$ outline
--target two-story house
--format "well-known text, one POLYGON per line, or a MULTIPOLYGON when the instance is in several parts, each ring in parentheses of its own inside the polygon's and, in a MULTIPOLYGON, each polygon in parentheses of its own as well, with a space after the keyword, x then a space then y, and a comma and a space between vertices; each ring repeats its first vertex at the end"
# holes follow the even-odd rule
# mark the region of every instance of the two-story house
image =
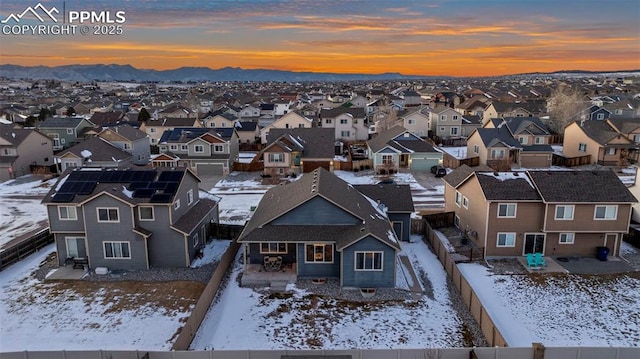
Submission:
POLYGON ((82 167, 105 168, 113 168, 122 169, 131 167, 132 163, 132 154, 119 148, 102 138, 98 137, 91 137, 86 140, 58 153, 54 156, 57 164, 59 164, 61 172, 69 168, 82 167))
POLYGON ((485 124, 493 118, 516 117, 530 117, 539 115, 542 110, 537 103, 516 103, 496 101, 492 101, 485 109, 483 113, 483 124, 485 124))
POLYGON ((227 175, 231 170, 233 162, 237 159, 239 150, 238 138, 235 127, 214 129, 206 128, 177 128, 165 131, 159 142, 159 150, 161 155, 152 160, 152 164, 157 167, 166 166, 169 160, 173 166, 188 167, 200 176, 207 175, 227 175))
POLYGON ((401 126, 395 126, 379 134, 367 142, 369 158, 373 160, 373 166, 377 173, 383 174, 396 172, 401 168, 408 168, 414 171, 429 171, 431 167, 442 163, 443 159, 443 155, 441 151, 436 150, 431 144, 401 126))
POLYGON ((0 182, 26 175, 31 173, 31 165, 49 166, 53 165, 53 140, 36 129, 23 129, 15 128, 11 125, 0 125, 0 182))
POLYGON ((204 127, 213 128, 220 128, 233 127, 238 120, 238 119, 234 114, 226 113, 221 113, 211 117, 207 117, 202 120, 204 127))
POLYGON ((332 173, 333 169, 334 147, 334 134, 333 129, 327 128, 315 128, 272 129, 268 136, 268 142, 260 155, 263 159, 264 167, 264 174, 275 176, 280 176, 310 172, 321 166, 332 173))
POLYGON ((284 129, 303 128, 311 128, 313 123, 312 119, 304 116, 295 111, 286 114, 268 125, 260 130, 260 136, 262 143, 267 143, 267 137, 270 130, 276 128, 284 129))
POLYGON ((132 127, 129 125, 122 125, 118 126, 105 128, 96 136, 105 140, 124 151, 131 154, 132 158, 132 163, 136 165, 147 165, 150 160, 150 147, 149 136, 144 132, 132 127))
POLYGON ((50 231, 54 236, 59 266, 78 259, 92 269, 104 267, 110 270, 141 270, 157 267, 188 267, 203 248, 210 235, 210 224, 218 221, 218 203, 207 198, 201 198, 198 188, 199 179, 189 170, 184 168, 162 171, 154 169, 140 170, 91 170, 80 168, 66 172, 45 197, 42 202, 47 208, 50 231))
POLYGON ((365 120, 366 118, 365 112, 363 108, 349 108, 340 106, 334 108, 321 110, 319 116, 319 123, 321 128, 333 128, 335 132, 335 140, 339 140, 344 142, 363 141, 367 140, 369 138, 368 127, 365 120))
POLYGON ((631 205, 637 201, 627 188, 612 171, 537 171, 515 172, 477 172, 464 164, 445 177, 445 211, 455 211, 456 224, 478 248, 482 248, 486 257, 519 256, 531 253, 542 253, 549 256, 560 255, 594 256, 598 247, 608 247, 613 256, 618 256, 623 234, 628 232, 631 213, 631 205))
POLYGON ((238 239, 243 246, 244 260, 244 270, 241 285, 273 285, 272 280, 282 280, 277 277, 286 274, 285 281, 296 281, 298 277, 319 279, 338 278, 341 287, 362 288, 375 288, 394 287, 397 253, 400 249, 399 241, 382 206, 336 176, 320 168, 305 174, 298 180, 282 186, 275 186, 266 192, 238 239), (259 274, 265 271, 274 271, 272 279, 265 279, 259 274))
POLYGON ((164 132, 168 130, 172 130, 176 128, 197 127, 203 127, 201 121, 193 118, 162 118, 158 119, 151 119, 142 123, 139 129, 144 132, 149 136, 150 144, 154 146, 157 146, 164 132))
POLYGON ((38 129, 53 140, 53 150, 58 151, 72 146, 84 140, 85 132, 93 128, 95 126, 91 122, 81 117, 49 117, 43 121, 38 125, 38 129))
POLYGON ((521 144, 520 153, 514 157, 516 164, 526 168, 535 168, 550 167, 552 163, 553 148, 549 144, 549 140, 551 136, 550 132, 538 117, 507 117, 500 119, 493 119, 485 124, 483 128, 494 128, 504 126, 508 129, 511 136, 521 144))
POLYGON ((519 141, 515 139, 503 121, 495 127, 491 127, 479 128, 473 131, 467 139, 467 157, 479 157, 479 164, 486 165, 495 168, 510 168, 512 164, 518 164, 522 146, 519 141))
POLYGON ((448 107, 438 107, 430 110, 431 129, 434 136, 441 138, 459 137, 463 135, 461 134, 462 122, 462 114, 448 107))
POLYGON ((590 163, 608 166, 625 166, 632 162, 637 162, 640 145, 637 141, 636 134, 637 130, 633 129, 633 125, 625 126, 620 122, 616 121, 605 121, 582 120, 569 123, 564 129, 563 148, 563 155, 566 157, 576 157, 590 155, 590 163))
POLYGON ((402 126, 414 134, 420 137, 427 137, 431 128, 431 119, 427 111, 423 112, 421 107, 414 107, 398 115, 402 122, 402 126))

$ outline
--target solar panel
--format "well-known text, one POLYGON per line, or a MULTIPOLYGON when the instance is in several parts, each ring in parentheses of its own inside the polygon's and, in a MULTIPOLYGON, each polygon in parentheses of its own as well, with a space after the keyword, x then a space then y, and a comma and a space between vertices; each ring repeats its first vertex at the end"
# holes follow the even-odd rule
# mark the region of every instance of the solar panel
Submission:
POLYGON ((149 189, 146 188, 142 189, 138 189, 133 192, 132 196, 135 198, 151 198, 154 194, 155 193, 155 189, 149 189))
POLYGON ((161 172, 158 178, 158 181, 171 181, 170 177, 173 172, 174 171, 165 171, 161 172))
POLYGON ((176 193, 179 186, 179 182, 171 182, 167 184, 167 185, 164 189, 164 193, 173 194, 175 194, 176 193))
POLYGON ((87 195, 92 193, 95 188, 97 184, 96 182, 80 182, 78 183, 82 183, 82 187, 77 191, 77 194, 82 195, 87 195))
POLYGON ((169 180, 173 182, 179 182, 182 178, 184 174, 184 172, 182 171, 171 171, 169 180))
POLYGON ((131 182, 128 187, 129 190, 134 190, 148 188, 149 182, 131 182))
POLYGON ((135 171, 125 171, 122 173, 121 182, 124 183, 128 183, 132 181, 133 173, 135 171))
POLYGON ((75 194, 71 193, 57 193, 52 197, 51 201, 57 203, 67 203, 72 201, 75 196, 75 194))
POLYGON ((112 183, 111 179, 112 179, 114 171, 103 171, 100 177, 99 181, 103 183, 112 183))
POLYGON ((57 192, 60 193, 74 193, 70 191, 72 187, 76 182, 71 181, 71 182, 67 179, 60 188, 57 192))
POLYGON ((80 180, 80 177, 83 176, 84 171, 80 171, 76 170, 72 172, 71 172, 67 178, 67 181, 76 181, 80 180))
POLYGON ((143 181, 151 181, 155 179, 157 173, 155 172, 157 171, 137 171, 142 173, 142 175, 141 177, 143 181))
POLYGON ((163 203, 170 202, 173 195, 169 194, 155 194, 152 196, 151 197, 149 202, 159 203, 163 203))
POLYGON ((78 192, 82 187, 84 183, 85 182, 73 182, 72 187, 71 185, 69 193, 72 193, 77 194, 78 192))

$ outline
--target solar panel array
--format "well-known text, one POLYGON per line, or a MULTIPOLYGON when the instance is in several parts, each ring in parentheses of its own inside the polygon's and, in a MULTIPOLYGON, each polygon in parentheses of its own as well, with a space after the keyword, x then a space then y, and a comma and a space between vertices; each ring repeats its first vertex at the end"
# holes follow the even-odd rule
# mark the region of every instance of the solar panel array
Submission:
POLYGON ((113 170, 91 171, 76 170, 71 172, 60 188, 52 198, 51 201, 57 203, 65 203, 72 202, 76 195, 89 195, 94 191, 98 183, 117 183, 125 185, 128 190, 132 191, 132 197, 137 198, 148 198, 149 202, 158 203, 165 203, 170 202, 177 191, 181 180, 184 174, 183 171, 162 171, 156 181, 157 172, 154 170, 138 171, 134 170, 113 170))

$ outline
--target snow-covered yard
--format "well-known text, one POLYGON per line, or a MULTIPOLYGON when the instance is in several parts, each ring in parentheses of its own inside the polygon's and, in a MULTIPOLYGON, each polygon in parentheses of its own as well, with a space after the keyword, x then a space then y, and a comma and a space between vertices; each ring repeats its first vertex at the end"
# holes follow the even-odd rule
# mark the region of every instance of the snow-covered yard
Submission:
MULTIPOLYGON (((635 347, 640 344, 640 273, 632 272, 627 274, 594 276, 557 274, 515 275, 499 275, 491 273, 487 267, 479 264, 460 264, 459 268, 474 290, 510 346, 529 346, 534 342, 540 342, 547 346, 628 346, 635 347)), ((625 252, 638 250, 625 243, 625 252)))
POLYGON ((412 243, 403 243, 403 253, 409 257, 422 282, 423 288, 429 288, 418 300, 357 302, 335 299, 298 288, 294 285, 288 286, 292 293, 283 295, 271 295, 267 292, 238 287, 238 277, 243 268, 236 266, 226 287, 210 310, 192 345, 192 349, 284 349, 399 348, 458 347, 463 345, 463 325, 452 305, 446 283, 446 274, 435 256, 420 239, 412 243))

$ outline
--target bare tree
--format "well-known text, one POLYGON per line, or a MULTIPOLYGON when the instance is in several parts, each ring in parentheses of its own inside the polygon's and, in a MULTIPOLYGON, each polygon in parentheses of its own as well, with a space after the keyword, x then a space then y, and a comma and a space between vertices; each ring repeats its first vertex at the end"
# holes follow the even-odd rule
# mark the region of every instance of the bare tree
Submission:
POLYGON ((576 115, 588 105, 583 99, 583 95, 578 87, 573 87, 564 83, 559 83, 558 87, 552 91, 547 101, 547 111, 550 118, 548 127, 552 131, 558 133, 562 133, 565 126, 576 119, 576 115))

